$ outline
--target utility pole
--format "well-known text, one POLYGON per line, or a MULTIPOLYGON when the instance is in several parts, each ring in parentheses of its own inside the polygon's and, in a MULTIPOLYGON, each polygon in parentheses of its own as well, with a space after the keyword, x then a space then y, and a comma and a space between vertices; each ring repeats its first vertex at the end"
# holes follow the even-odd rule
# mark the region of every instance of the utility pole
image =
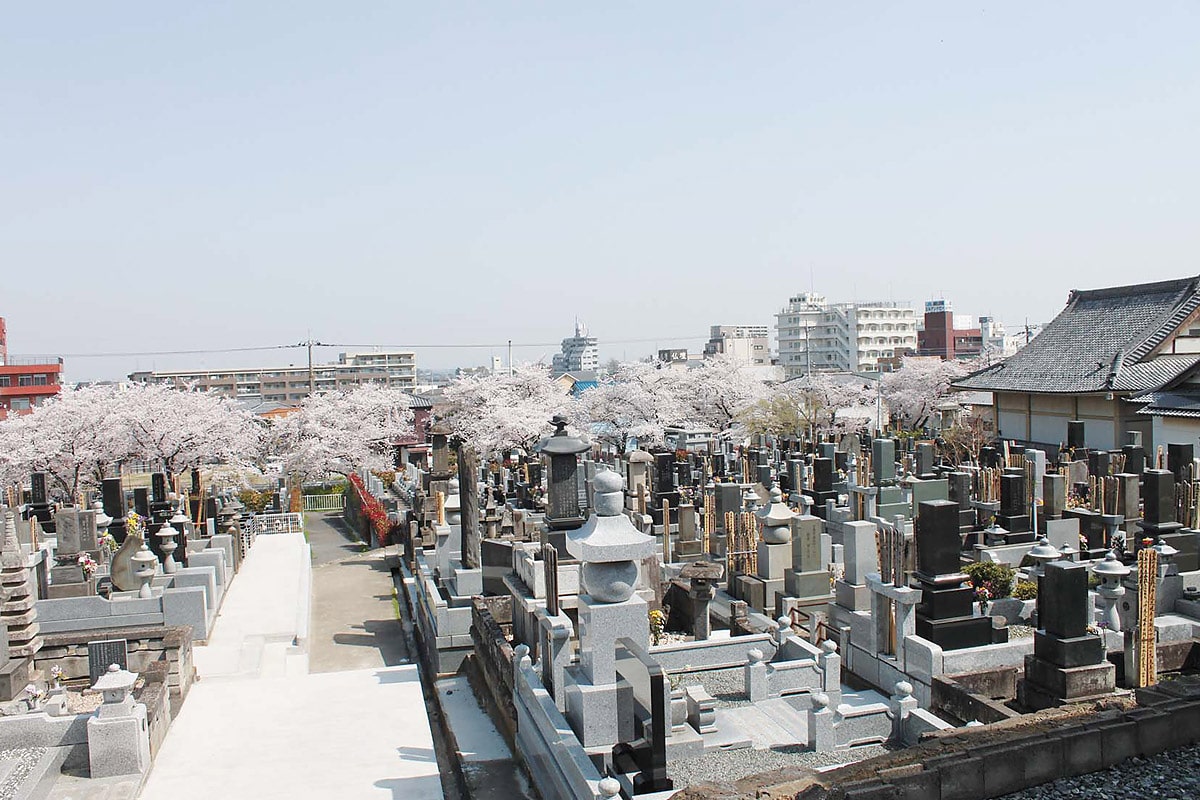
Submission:
POLYGON ((296 347, 307 347, 308 381, 309 396, 315 393, 315 378, 313 362, 313 346, 327 346, 322 343, 311 338, 307 340, 297 343, 296 347))
POLYGON ((510 338, 507 343, 508 347, 508 357, 509 373, 510 379, 513 375, 512 346, 512 341, 510 338))

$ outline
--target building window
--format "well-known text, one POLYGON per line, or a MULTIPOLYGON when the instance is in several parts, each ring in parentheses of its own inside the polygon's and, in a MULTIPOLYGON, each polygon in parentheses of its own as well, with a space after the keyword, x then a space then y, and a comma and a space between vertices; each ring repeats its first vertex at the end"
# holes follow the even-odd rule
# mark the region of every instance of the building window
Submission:
POLYGON ((10 402, 10 409, 16 411, 29 410, 31 407, 30 399, 23 397, 13 397, 10 402))
POLYGON ((0 376, 0 387, 11 387, 11 380, 9 376, 0 376))

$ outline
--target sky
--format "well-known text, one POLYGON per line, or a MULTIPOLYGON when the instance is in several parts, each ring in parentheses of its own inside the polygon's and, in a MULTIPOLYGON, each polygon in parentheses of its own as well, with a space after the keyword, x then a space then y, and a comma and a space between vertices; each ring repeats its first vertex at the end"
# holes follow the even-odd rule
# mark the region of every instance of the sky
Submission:
POLYGON ((637 358, 669 345, 700 349, 712 324, 770 324, 791 293, 815 289, 833 301, 949 299, 958 314, 993 314, 1012 328, 1053 318, 1071 290, 1199 275, 1200 6, 1194 2, 922 3, 311 3, 7 3, 0 21, 0 316, 7 317, 11 355, 65 355, 68 381, 120 379, 133 370, 303 364, 304 351, 154 353, 278 346, 311 339, 337 346, 316 349, 318 362, 365 344, 416 348, 420 367, 485 364, 512 340, 516 361, 549 359, 578 317, 601 342, 601 358, 637 358))

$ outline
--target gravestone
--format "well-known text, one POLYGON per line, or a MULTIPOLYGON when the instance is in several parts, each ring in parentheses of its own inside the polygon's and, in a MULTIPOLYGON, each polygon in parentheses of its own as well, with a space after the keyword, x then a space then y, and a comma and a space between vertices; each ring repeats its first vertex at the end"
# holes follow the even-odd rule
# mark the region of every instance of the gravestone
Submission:
POLYGON ((933 444, 926 442, 921 442, 916 445, 915 452, 916 473, 917 477, 923 480, 931 480, 934 476, 934 448, 933 444))
POLYGON ((1125 458, 1124 472, 1139 475, 1145 470, 1146 462, 1145 450, 1141 444, 1139 439, 1139 443, 1135 444, 1127 444, 1121 448, 1125 458))
MULTIPOLYGON (((112 520, 107 530, 114 538, 118 545, 124 542, 126 533, 125 528, 126 509, 124 492, 120 478, 103 479, 101 489, 103 510, 112 520)), ((209 515, 210 519, 216 516, 215 512, 209 515)))
POLYGON ((949 493, 948 498, 956 503, 959 508, 959 523, 960 533, 967 534, 974 528, 976 516, 975 512, 971 505, 971 497, 972 477, 970 473, 963 471, 951 471, 947 476, 949 483, 949 493))
POLYGON ((895 483, 896 479, 895 463, 896 459, 895 439, 874 439, 872 443, 872 467, 874 486, 889 486, 895 483))
POLYGON ((915 479, 911 481, 910 486, 912 507, 911 515, 914 520, 919 514, 920 504, 926 501, 937 500, 949 500, 949 482, 945 479, 934 479, 915 479))
POLYGON ((1073 420, 1068 421, 1067 440, 1067 447, 1078 451, 1083 450, 1086 446, 1085 442, 1086 440, 1085 434, 1086 430, 1085 422, 1081 420, 1073 420))
POLYGON ((1034 541, 1034 535, 1030 530, 1030 520, 1027 504, 1025 475, 1023 471, 1019 474, 1002 474, 1000 478, 1001 485, 1000 512, 997 516, 997 523, 1009 532, 1006 538, 1007 544, 1016 544, 1034 541))
POLYGON ((1180 483, 1188 482, 1194 478, 1194 446, 1190 443, 1167 443, 1167 468, 1173 473, 1175 482, 1180 483))
POLYGON ((833 485, 834 477, 834 463, 831 458, 819 458, 813 459, 813 488, 804 490, 802 494, 810 498, 813 502, 814 507, 818 516, 825 515, 825 503, 830 500, 836 501, 838 497, 833 485))
POLYGON ((923 595, 916 614, 916 634, 948 650, 960 649, 1007 641, 1008 628, 995 628, 990 617, 973 617, 974 590, 967 575, 962 572, 960 553, 961 542, 958 527, 958 505, 946 499, 922 502, 914 530, 917 550, 917 570, 914 576, 923 595))
POLYGON ((1066 508, 1066 500, 1067 494, 1066 477, 1060 474, 1045 474, 1043 478, 1043 506, 1039 518, 1039 532, 1045 533, 1045 520, 1054 520, 1062 518, 1066 508))
POLYGON ((791 567, 785 571, 785 588, 788 596, 803 599, 822 597, 828 597, 830 593, 830 581, 828 565, 822 557, 821 537, 823 530, 823 524, 820 518, 810 515, 796 517, 791 520, 792 536, 792 556, 791 567))
POLYGON ((99 678, 108 671, 110 665, 116 664, 122 669, 128 669, 128 642, 122 638, 113 640, 100 640, 88 642, 88 663, 90 684, 94 685, 99 678))
MULTIPOLYGON (((1175 475, 1167 470, 1146 470, 1143 474, 1143 519, 1137 524, 1141 531, 1140 537, 1155 539, 1164 534, 1176 532, 1183 527, 1176 519, 1175 475)), ((1140 540, 1134 549, 1141 549, 1142 544, 1140 540)))
POLYGON ((1034 634, 1034 653, 1024 656, 1024 678, 1018 682, 1018 700, 1027 707, 1036 710, 1073 702, 1096 699, 1114 692, 1116 667, 1106 660, 1103 639, 1087 632, 1091 611, 1088 584, 1089 571, 1086 564, 1055 560, 1046 565, 1040 579, 1037 603, 1039 629, 1034 634))

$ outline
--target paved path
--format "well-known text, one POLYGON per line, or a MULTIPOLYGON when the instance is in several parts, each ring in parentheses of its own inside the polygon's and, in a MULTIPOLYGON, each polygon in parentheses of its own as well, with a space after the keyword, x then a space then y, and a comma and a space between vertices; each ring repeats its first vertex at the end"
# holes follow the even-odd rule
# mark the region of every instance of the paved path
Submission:
POLYGON ((336 798, 348 800, 441 800, 443 789, 417 666, 409 663, 401 623, 397 621, 390 574, 381 551, 363 552, 321 514, 305 518, 312 555, 304 548, 304 561, 282 554, 286 547, 267 545, 274 537, 260 537, 232 586, 213 633, 227 655, 235 649, 234 637, 243 637, 236 672, 210 656, 210 673, 194 684, 159 753, 142 794, 142 800, 210 800, 221 797, 291 800, 336 798), (290 609, 297 628, 304 627, 307 659, 294 656, 297 648, 280 641, 279 621, 287 614, 252 584, 236 592, 242 581, 286 587, 307 585, 303 573, 312 558, 320 564, 311 568, 312 602, 311 627, 305 614, 290 609), (254 625, 260 619, 270 636, 264 644, 254 625), (232 638, 221 631, 226 619, 234 621, 232 638), (273 668, 276 659, 286 660, 286 668, 273 668), (295 674, 306 662, 311 674, 295 674), (256 656, 261 660, 257 670, 249 666, 256 656))
POLYGON ((382 551, 363 551, 358 545, 351 545, 356 555, 347 556, 344 550, 346 528, 335 515, 310 515, 306 519, 306 529, 316 565, 313 570, 313 610, 308 667, 312 673, 391 666, 410 663, 410 657, 394 599, 394 585, 382 551), (341 560, 320 562, 322 555, 336 555, 341 560))

